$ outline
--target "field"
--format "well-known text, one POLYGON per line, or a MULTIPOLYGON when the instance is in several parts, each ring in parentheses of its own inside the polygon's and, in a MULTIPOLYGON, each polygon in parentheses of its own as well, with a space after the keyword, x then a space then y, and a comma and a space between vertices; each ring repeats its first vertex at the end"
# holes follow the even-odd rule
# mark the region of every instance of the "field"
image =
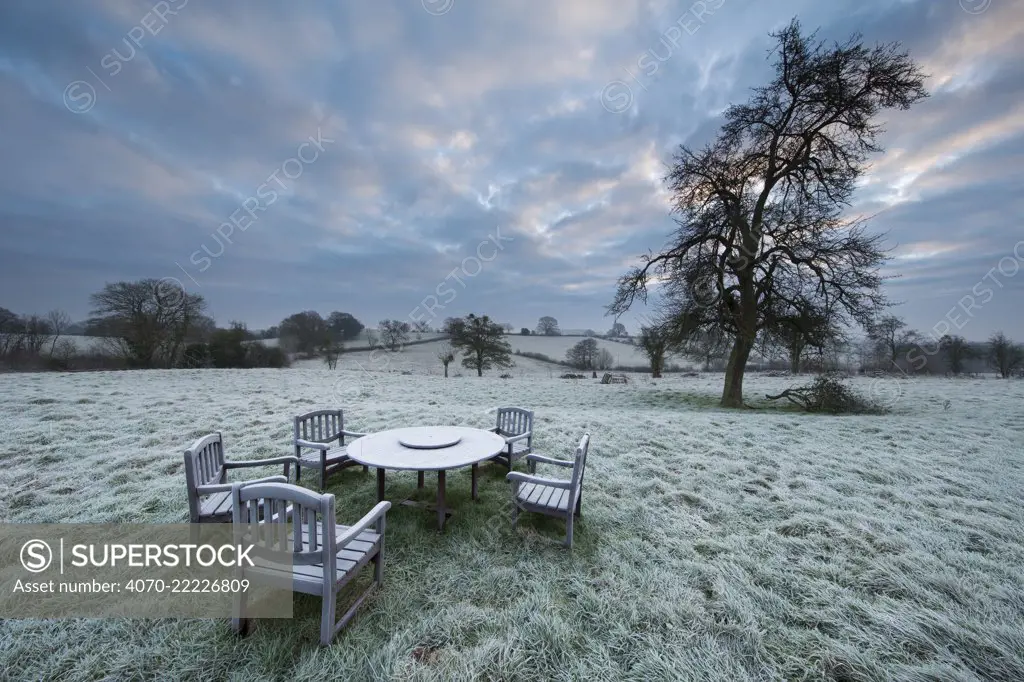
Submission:
MULTIPOLYGON (((372 350, 361 344, 347 344, 348 351, 339 357, 338 369, 366 370, 370 372, 410 372, 414 374, 443 375, 443 367, 437 358, 437 354, 443 342, 438 340, 426 343, 406 345, 400 352, 390 353, 382 349, 372 350)), ((507 335, 506 339, 513 351, 540 353, 556 361, 565 360, 566 353, 572 346, 581 341, 583 337, 555 336, 550 337, 507 335)), ((513 355, 514 367, 506 371, 517 378, 532 376, 555 377, 572 369, 550 363, 513 355)), ((637 347, 629 344, 597 339, 599 348, 607 348, 614 358, 614 365, 635 366, 647 366, 647 360, 637 347)), ((475 374, 475 370, 464 369, 458 359, 449 366, 449 373, 475 374)), ((296 363, 296 367, 315 368, 323 365, 322 360, 303 360, 296 363)), ((669 363, 680 362, 671 357, 669 363)))
MULTIPOLYGON (((540 372, 506 379, 336 370, 315 366, 282 370, 197 370, 0 375, 0 467, 0 519, 9 522, 181 522, 187 515, 181 452, 199 434, 222 429, 230 458, 253 458, 288 453, 291 415, 316 407, 343 404, 352 428, 367 430, 417 424, 492 425, 490 408, 507 403, 536 410, 536 451, 563 458, 584 431, 593 435, 576 546, 571 553, 560 546, 564 525, 525 516, 513 532, 506 517, 507 488, 500 466, 483 467, 480 503, 470 502, 468 473, 452 475, 447 488, 456 513, 443 535, 424 511, 396 505, 388 515, 386 583, 328 649, 317 648, 319 601, 299 597, 294 621, 259 621, 250 637, 236 640, 225 621, 7 621, 0 623, 0 677, 7 679, 411 679, 1024 680, 1024 514, 1019 493, 1024 487, 1024 382, 985 380, 853 381, 861 389, 894 401, 893 415, 825 418, 762 405, 755 398, 789 385, 789 380, 752 376, 746 390, 760 409, 727 412, 714 407, 722 376, 633 381, 626 386, 551 378, 540 372)), ((354 468, 331 479, 341 523, 353 521, 374 504, 375 478, 354 468)), ((399 500, 415 490, 415 476, 389 476, 388 497, 399 500)))

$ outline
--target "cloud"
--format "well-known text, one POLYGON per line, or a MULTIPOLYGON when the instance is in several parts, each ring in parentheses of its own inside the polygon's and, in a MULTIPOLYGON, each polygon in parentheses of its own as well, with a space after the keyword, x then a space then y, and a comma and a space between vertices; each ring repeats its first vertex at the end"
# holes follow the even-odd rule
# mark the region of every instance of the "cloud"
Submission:
MULTIPOLYGON (((221 322, 236 318, 264 327, 299 309, 348 310, 367 321, 407 315, 498 229, 512 240, 465 285, 441 316, 477 311, 527 327, 541 314, 554 314, 565 328, 607 328, 603 315, 617 279, 643 252, 660 247, 674 228, 662 176, 678 143, 700 144, 716 133, 723 110, 769 76, 767 32, 797 16, 830 40, 860 29, 871 40, 901 40, 931 75, 932 97, 913 110, 887 116, 886 154, 876 158, 854 208, 888 233, 901 277, 890 285, 914 326, 925 326, 959 290, 969 290, 1020 237, 1024 102, 1024 19, 1011 3, 995 3, 983 14, 969 15, 955 2, 810 2, 583 0, 543 3, 455 1, 446 13, 432 16, 419 2, 331 3, 317 0, 228 6, 179 0, 162 3, 109 0, 75 7, 57 2, 8 2, 0 29, 0 149, 6 160, 0 179, 0 281, 7 296, 0 305, 20 311, 66 308, 78 319, 87 313, 87 293, 117 278, 176 276, 204 295, 221 322), (331 139, 314 161, 281 169, 305 141, 322 133, 331 139), (265 185, 279 191, 244 229, 231 223, 265 185), (612 80, 627 84, 629 107, 618 115, 602 105, 602 93, 612 80), (69 111, 66 87, 77 81, 73 96, 94 95, 87 113, 69 111)), ((995 318, 1011 306, 1004 295, 974 320, 979 338, 996 325, 1024 337, 1024 330, 995 318)))

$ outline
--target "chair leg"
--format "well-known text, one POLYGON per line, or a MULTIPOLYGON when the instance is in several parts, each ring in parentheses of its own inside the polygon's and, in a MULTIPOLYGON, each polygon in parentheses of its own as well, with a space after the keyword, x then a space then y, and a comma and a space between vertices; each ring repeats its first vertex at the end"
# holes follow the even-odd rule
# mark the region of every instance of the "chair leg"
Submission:
POLYGON ((321 627, 320 643, 322 647, 330 645, 335 633, 336 599, 336 595, 333 590, 329 590, 328 594, 324 595, 322 604, 321 627))
POLYGON ((325 486, 327 474, 326 470, 322 468, 320 471, 320 475, 319 492, 322 493, 325 491, 325 486))
POLYGON ((298 483, 301 479, 301 475, 302 467, 298 464, 296 467, 296 482, 298 483))
POLYGON ((363 473, 368 472, 369 468, 367 465, 363 465, 363 473))
POLYGON ((581 506, 582 496, 581 493, 577 499, 577 502, 575 508, 575 515, 577 518, 581 518, 581 506))
POLYGON ((382 546, 378 554, 374 557, 373 561, 375 565, 374 576, 374 580, 379 587, 383 582, 383 567, 384 565, 383 548, 382 546))
POLYGON ((567 530, 566 535, 565 546, 571 549, 573 541, 573 515, 569 514, 567 517, 567 530))
POLYGON ((240 590, 234 594, 234 615, 232 619, 232 627, 234 632, 242 637, 248 633, 249 619, 245 617, 246 604, 247 598, 245 591, 240 590))

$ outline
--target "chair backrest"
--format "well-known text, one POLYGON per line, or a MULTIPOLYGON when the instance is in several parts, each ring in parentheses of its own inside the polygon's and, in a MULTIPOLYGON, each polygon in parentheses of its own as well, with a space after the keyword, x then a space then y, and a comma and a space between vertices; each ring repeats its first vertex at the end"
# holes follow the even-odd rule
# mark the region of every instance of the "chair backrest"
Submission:
POLYGON ((582 487, 590 438, 590 434, 584 434, 579 443, 576 449, 572 474, 570 492, 571 499, 574 505, 579 497, 582 487))
POLYGON ((513 436, 521 434, 528 431, 532 432, 533 416, 533 412, 522 408, 512 407, 504 407, 497 410, 496 426, 499 430, 499 434, 505 436, 513 436))
MULTIPOLYGON (((344 428, 343 411, 339 409, 329 409, 327 410, 317 410, 294 417, 294 438, 315 442, 328 443, 338 440, 343 444, 343 436, 341 432, 344 428)), ((296 444, 296 453, 298 456, 300 449, 296 444)))
POLYGON ((216 432, 204 436, 195 441, 184 453, 184 462, 189 505, 191 518, 198 518, 199 503, 198 486, 225 483, 227 479, 227 473, 224 464, 225 460, 222 433, 216 432))
POLYGON ((254 545, 252 555, 267 561, 296 565, 323 564, 327 579, 335 575, 337 554, 335 528, 335 498, 333 494, 319 494, 302 487, 286 483, 266 482, 268 483, 235 484, 232 488, 233 525, 236 533, 248 533, 245 541, 254 545), (286 511, 291 505, 291 514, 286 511))

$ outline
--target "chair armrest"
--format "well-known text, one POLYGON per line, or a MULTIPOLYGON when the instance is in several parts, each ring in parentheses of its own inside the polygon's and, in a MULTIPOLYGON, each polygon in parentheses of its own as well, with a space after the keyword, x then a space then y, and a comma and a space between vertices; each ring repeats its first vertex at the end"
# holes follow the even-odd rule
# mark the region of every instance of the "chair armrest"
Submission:
POLYGON ((571 488, 571 481, 567 480, 551 479, 525 474, 518 472, 512 472, 506 475, 506 481, 521 483, 532 483, 540 485, 544 485, 567 490, 571 488))
POLYGON ((301 439, 295 439, 294 443, 296 446, 320 450, 328 450, 332 448, 331 444, 305 440, 301 439))
POLYGON ((297 457, 293 456, 282 456, 280 457, 258 460, 225 461, 224 466, 225 469, 243 468, 250 467, 275 465, 276 464, 293 464, 297 466, 300 464, 297 457))
POLYGON ((356 438, 363 437, 369 434, 361 432, 356 432, 343 429, 340 434, 356 438))
POLYGON ((377 503, 373 509, 352 526, 341 536, 336 539, 336 543, 339 549, 343 547, 353 540, 361 533, 365 531, 379 519, 383 517, 391 506, 391 503, 387 501, 382 501, 377 503))
POLYGON ((573 467, 575 463, 572 461, 561 460, 540 455, 534 454, 528 454, 526 457, 527 462, 545 463, 565 467, 573 467))
POLYGON ((506 443, 511 443, 516 442, 520 440, 531 438, 532 432, 528 431, 523 433, 512 436, 505 436, 506 443))
MULTIPOLYGON (((231 492, 233 484, 229 482, 224 484, 212 484, 197 486, 196 488, 198 495, 208 495, 220 492, 231 492)), ((237 483, 243 486, 258 483, 266 483, 270 482, 279 483, 288 483, 288 479, 284 476, 280 475, 266 477, 238 482, 237 483)))

